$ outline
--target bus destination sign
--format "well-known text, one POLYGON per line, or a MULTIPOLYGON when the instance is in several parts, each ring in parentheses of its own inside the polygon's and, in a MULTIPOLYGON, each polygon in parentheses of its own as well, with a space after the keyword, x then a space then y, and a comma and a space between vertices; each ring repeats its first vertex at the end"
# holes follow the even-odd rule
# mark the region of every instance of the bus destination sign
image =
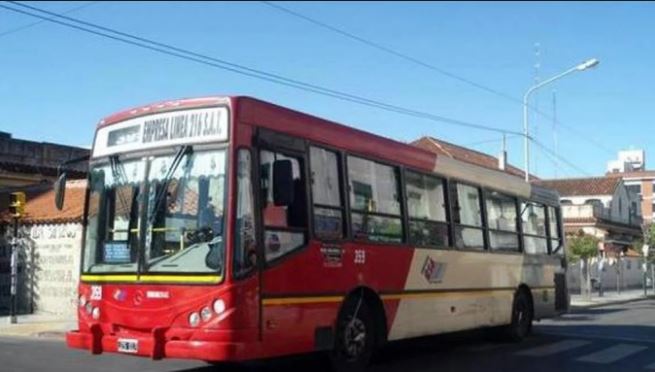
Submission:
POLYGON ((124 122, 99 129, 97 134, 93 153, 95 157, 141 149, 195 143, 217 142, 227 140, 228 110, 224 107, 184 110, 150 115, 128 120, 124 122))

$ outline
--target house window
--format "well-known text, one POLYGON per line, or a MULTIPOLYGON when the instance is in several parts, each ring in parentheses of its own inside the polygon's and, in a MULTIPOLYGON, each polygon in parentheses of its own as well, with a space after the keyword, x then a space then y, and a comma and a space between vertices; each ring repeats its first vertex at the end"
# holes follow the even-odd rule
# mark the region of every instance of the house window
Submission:
POLYGON ((626 188, 629 194, 630 193, 636 195, 640 195, 641 191, 641 185, 637 185, 627 185, 626 188))

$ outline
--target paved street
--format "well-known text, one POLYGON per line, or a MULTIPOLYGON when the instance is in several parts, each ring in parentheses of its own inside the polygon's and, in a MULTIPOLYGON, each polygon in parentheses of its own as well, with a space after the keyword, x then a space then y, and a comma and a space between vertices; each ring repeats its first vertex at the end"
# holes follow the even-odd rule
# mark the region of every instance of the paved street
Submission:
MULTIPOLYGON (((373 367, 372 371, 431 371, 438 370, 467 371, 488 370, 571 371, 598 371, 655 370, 655 300, 648 300, 581 310, 560 318, 535 324, 535 335, 521 344, 497 343, 484 332, 475 332, 435 337, 392 344, 386 348, 384 354, 373 367)), ((66 349, 64 345, 58 341, 23 338, 0 338, 0 370, 13 372, 47 370, 52 372, 125 371, 144 371, 208 372, 221 369, 198 362, 170 360, 156 362, 146 359, 106 354, 94 357, 84 352, 66 349)), ((322 359, 315 355, 269 362, 252 363, 242 369, 258 371, 299 370, 327 371, 322 359)))

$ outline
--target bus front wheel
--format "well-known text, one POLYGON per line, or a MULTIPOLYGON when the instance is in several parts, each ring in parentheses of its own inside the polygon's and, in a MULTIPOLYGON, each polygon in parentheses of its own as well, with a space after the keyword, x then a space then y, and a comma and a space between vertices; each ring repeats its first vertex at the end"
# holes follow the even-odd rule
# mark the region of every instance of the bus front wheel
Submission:
POLYGON ((370 309, 362 298, 350 301, 347 301, 341 311, 337 321, 337 326, 334 347, 331 353, 330 357, 333 369, 338 372, 343 372, 360 371, 365 370, 369 363, 373 354, 376 343, 376 332, 374 319, 370 309))

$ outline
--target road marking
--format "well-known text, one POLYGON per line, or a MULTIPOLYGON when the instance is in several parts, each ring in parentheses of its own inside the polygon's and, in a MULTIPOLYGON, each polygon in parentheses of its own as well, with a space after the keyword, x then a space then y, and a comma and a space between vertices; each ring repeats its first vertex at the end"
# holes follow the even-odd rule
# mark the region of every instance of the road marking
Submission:
POLYGON ((590 333, 584 331, 575 333, 555 331, 546 331, 540 330, 534 333, 545 335, 578 338, 586 338, 606 340, 621 341, 627 342, 644 343, 655 344, 655 340, 651 339, 635 337, 624 337, 608 336, 600 334, 590 333))
POLYGON ((642 346, 627 344, 619 344, 581 357, 575 360, 579 361, 602 364, 606 364, 611 363, 646 349, 646 346, 642 346))
POLYGON ((581 347, 587 345, 591 343, 590 341, 580 340, 565 340, 553 343, 521 351, 516 353, 517 355, 532 356, 545 356, 567 351, 572 349, 581 347))

